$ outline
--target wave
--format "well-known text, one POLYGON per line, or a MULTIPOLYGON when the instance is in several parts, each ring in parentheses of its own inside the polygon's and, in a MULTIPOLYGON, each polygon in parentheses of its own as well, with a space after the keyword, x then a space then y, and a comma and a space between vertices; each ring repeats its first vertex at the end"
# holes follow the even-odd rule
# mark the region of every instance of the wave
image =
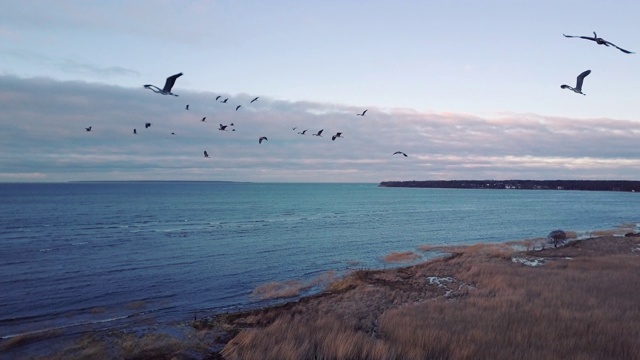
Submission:
POLYGON ((80 321, 69 324, 52 327, 30 331, 0 336, 0 340, 5 340, 20 336, 25 336, 48 332, 51 331, 61 330, 78 326, 89 325, 104 323, 125 319, 130 318, 139 314, 130 314, 132 315, 127 315, 104 319, 99 320, 85 321, 80 321))

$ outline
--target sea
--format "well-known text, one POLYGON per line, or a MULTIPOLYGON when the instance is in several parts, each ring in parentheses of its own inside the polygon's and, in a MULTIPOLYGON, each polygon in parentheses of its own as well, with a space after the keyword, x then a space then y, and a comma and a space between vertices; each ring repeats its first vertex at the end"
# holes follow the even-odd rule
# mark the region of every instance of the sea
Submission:
POLYGON ((371 184, 182 182, 75 182, 71 183, 0 183, 0 339, 54 330, 77 334, 98 329, 121 328, 141 323, 166 324, 224 312, 244 310, 296 299, 323 290, 314 280, 329 275, 340 276, 354 269, 377 269, 405 265, 386 263, 383 257, 394 252, 414 251, 422 262, 439 254, 418 250, 420 245, 457 245, 500 242, 545 237, 555 229, 574 231, 584 238, 593 231, 640 223, 640 193, 545 190, 523 190, 386 188, 371 184), (292 298, 261 298, 254 291, 268 284, 292 283, 309 284, 292 298))

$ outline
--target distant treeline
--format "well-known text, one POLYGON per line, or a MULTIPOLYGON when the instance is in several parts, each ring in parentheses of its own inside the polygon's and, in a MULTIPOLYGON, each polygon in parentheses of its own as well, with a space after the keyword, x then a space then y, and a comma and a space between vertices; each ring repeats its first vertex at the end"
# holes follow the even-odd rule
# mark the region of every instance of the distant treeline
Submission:
POLYGON ((574 190, 597 191, 622 191, 631 192, 640 191, 640 181, 608 180, 499 180, 433 180, 417 181, 384 181, 379 184, 380 187, 401 187, 424 188, 447 188, 470 189, 520 189, 543 190, 574 190))

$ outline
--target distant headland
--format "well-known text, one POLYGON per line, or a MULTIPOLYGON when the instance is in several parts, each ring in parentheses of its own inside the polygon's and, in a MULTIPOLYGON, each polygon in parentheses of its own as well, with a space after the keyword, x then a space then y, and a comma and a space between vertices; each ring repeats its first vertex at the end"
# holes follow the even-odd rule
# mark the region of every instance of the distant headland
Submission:
POLYGON ((414 180, 412 181, 383 181, 377 186, 382 187, 400 187, 423 188, 445 188, 468 189, 515 189, 538 190, 572 190, 595 191, 612 191, 633 192, 640 191, 640 181, 618 180, 430 180, 418 181, 414 180))

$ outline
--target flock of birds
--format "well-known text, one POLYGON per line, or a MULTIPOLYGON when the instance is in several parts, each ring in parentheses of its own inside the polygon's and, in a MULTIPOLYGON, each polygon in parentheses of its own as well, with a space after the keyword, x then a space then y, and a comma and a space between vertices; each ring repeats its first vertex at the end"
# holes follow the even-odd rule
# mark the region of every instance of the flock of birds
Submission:
MULTIPOLYGON (((173 96, 180 96, 171 92, 177 80, 184 73, 179 73, 167 77, 163 89, 151 84, 144 85, 143 87, 152 91, 158 94, 173 96)), ((592 41, 599 45, 603 45, 607 47, 614 47, 626 54, 634 54, 634 52, 628 51, 598 36, 594 30, 593 36, 579 36, 562 34, 567 38, 578 38, 592 41)), ((575 87, 565 84, 561 85, 561 89, 567 89, 579 94, 587 95, 581 91, 585 77, 591 73, 590 69, 578 74, 575 87)), ((218 130, 222 131, 226 131, 229 126, 235 132, 234 123, 227 125, 219 124, 218 130)), ((214 100, 226 104, 230 98, 226 98, 220 101, 221 96, 219 94, 214 100)), ((338 132, 330 138, 334 141, 342 136, 342 132, 338 132)), ((396 151, 391 155, 401 155, 408 158, 407 154, 401 151, 396 151)), ((311 136, 322 137, 323 128, 311 136)), ((259 144, 269 139, 265 136, 261 136, 258 140, 259 144)), ((369 109, 366 109, 361 113, 355 115, 364 117, 369 109)), ((248 103, 251 104, 258 101, 259 97, 255 97, 248 103)), ((300 135, 305 135, 308 129, 305 129, 297 133, 300 135)), ((204 150, 204 157, 209 158, 208 151, 204 150)), ((234 111, 238 111, 243 105, 237 105, 234 111)), ((84 128, 88 132, 92 131, 92 126, 84 128)), ((152 124, 147 122, 144 128, 149 128, 152 124)), ((185 107, 186 110, 191 109, 188 103, 185 107)), ((207 121, 205 116, 200 120, 203 122, 207 121)), ((137 134, 137 129, 133 129, 133 134, 137 134)), ((297 130, 297 127, 293 127, 292 130, 297 130)), ((172 131, 171 135, 176 135, 172 131)))
MULTIPOLYGON (((168 77, 163 88, 161 89, 155 85, 149 84, 143 86, 143 87, 161 95, 180 96, 171 92, 175 84, 176 80, 184 73, 179 73, 168 77)), ((218 130, 225 131, 227 127, 233 127, 234 123, 227 125, 219 124, 218 130)), ((343 138, 342 132, 338 132, 330 138, 334 141, 339 138, 343 138)), ((264 141, 269 141, 265 135, 258 138, 258 142, 260 145, 264 141)), ((215 99, 221 103, 227 103, 229 98, 219 101, 221 97, 219 94, 215 99)), ((316 134, 311 134, 312 136, 321 137, 324 129, 320 129, 316 134)), ((368 109, 366 109, 361 113, 356 114, 356 116, 363 116, 367 113, 368 109)), ((300 135, 306 135, 308 128, 297 133, 300 135)), ((407 157, 406 153, 399 151, 397 151, 391 155, 401 154, 407 157)), ((257 101, 260 97, 254 97, 249 103, 251 104, 257 101)), ((204 154, 205 159, 210 157, 208 153, 205 149, 204 154)), ((238 111, 242 105, 237 105, 234 111, 238 111)), ((191 105, 187 104, 184 110, 189 110, 191 105)), ((203 117, 200 122, 205 122, 207 117, 203 117)), ((151 124, 146 122, 145 127, 148 128, 151 124)), ((137 130, 134 128, 134 134, 137 134, 137 130)), ((297 130, 297 126, 291 129, 293 130, 297 130)), ((91 131, 90 126, 86 131, 91 131)), ((235 129, 231 130, 235 132, 235 129)))

